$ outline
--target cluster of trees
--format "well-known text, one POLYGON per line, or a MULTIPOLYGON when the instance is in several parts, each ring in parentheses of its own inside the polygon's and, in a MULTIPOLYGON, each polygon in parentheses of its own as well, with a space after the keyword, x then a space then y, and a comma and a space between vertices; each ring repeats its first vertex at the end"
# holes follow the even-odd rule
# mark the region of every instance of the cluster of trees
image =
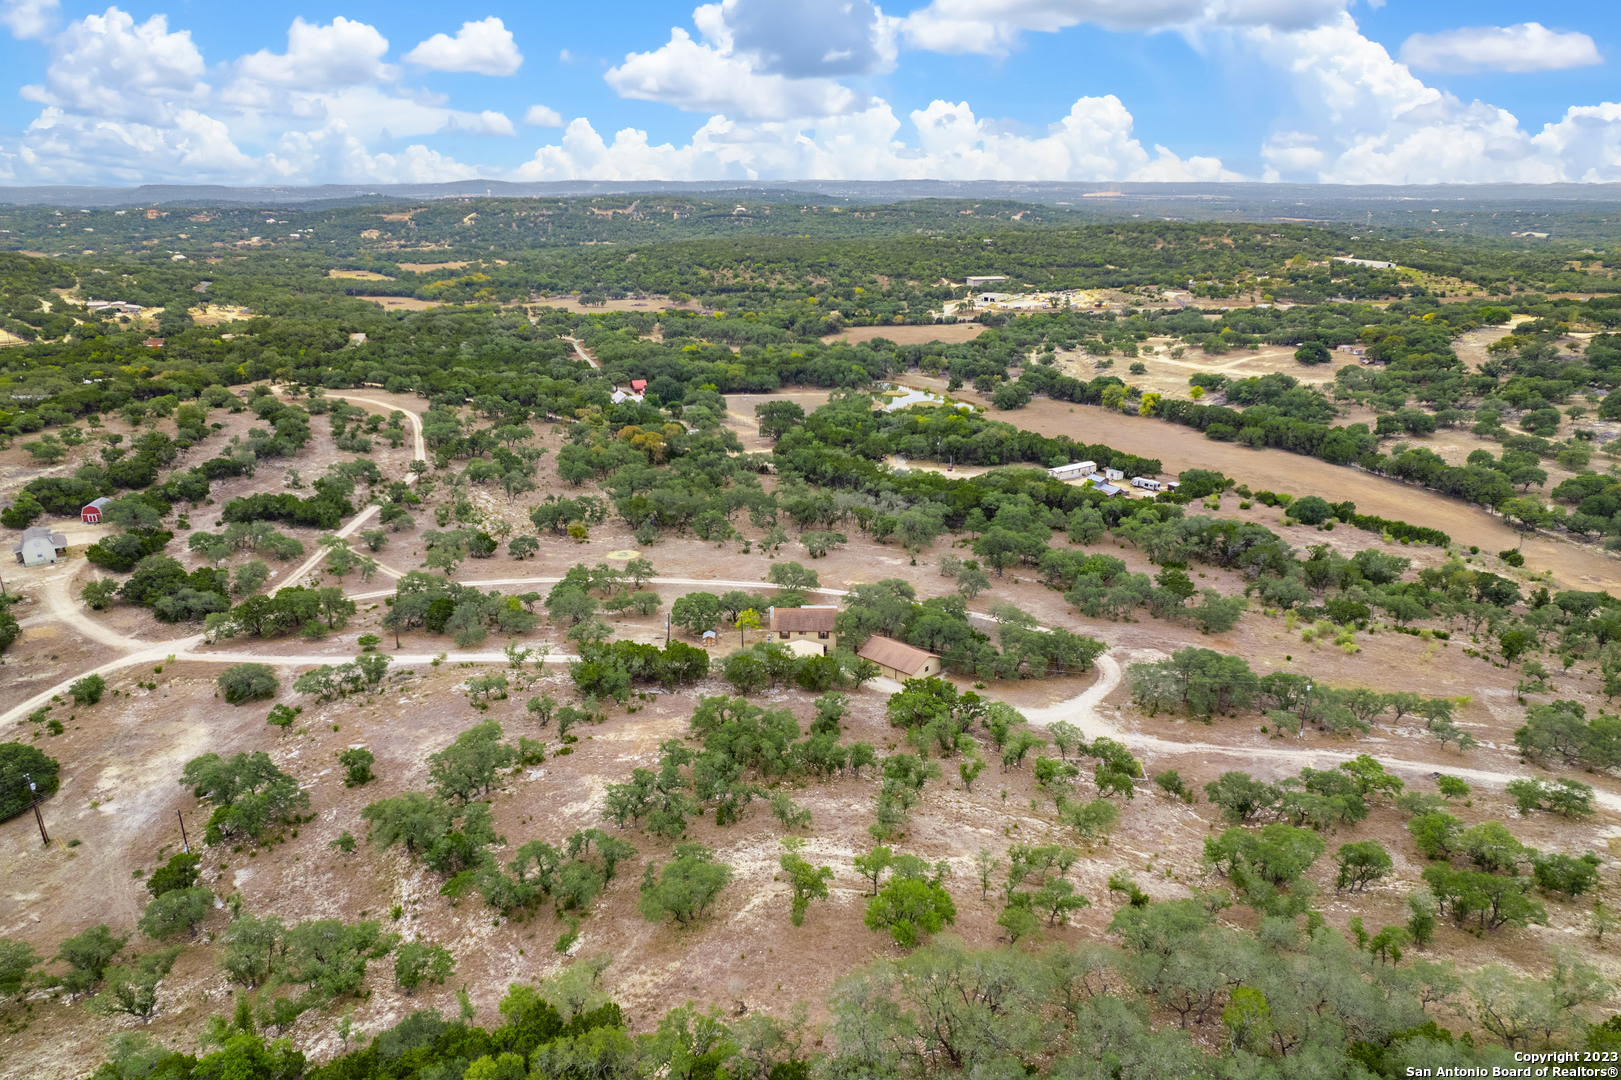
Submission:
POLYGON ((714 665, 714 670, 740 694, 748 696, 778 685, 794 686, 815 693, 858 686, 879 674, 879 667, 842 647, 824 655, 798 655, 779 641, 764 641, 730 653, 714 665))
MULTIPOLYGON (((312 638, 321 638, 331 631, 343 629, 357 610, 355 602, 346 598, 341 588, 334 586, 317 587, 288 586, 270 595, 250 594, 234 607, 209 613, 204 620, 205 633, 214 640, 237 636, 270 637, 296 633, 312 638)), ((225 577, 226 571, 204 570, 193 574, 207 573, 225 577)), ((238 578, 242 578, 250 563, 239 569, 238 578)))
POLYGON ((1437 738, 1459 742, 1460 749, 1475 742, 1452 722, 1456 703, 1450 698, 1426 698, 1410 690, 1384 693, 1360 687, 1338 689, 1312 681, 1311 676, 1282 672, 1257 675, 1243 658, 1196 647, 1184 647, 1162 661, 1133 664, 1128 670, 1134 702, 1154 714, 1164 708, 1207 719, 1259 708, 1279 727, 1314 725, 1329 732, 1368 731, 1378 718, 1390 713, 1397 722, 1410 715, 1423 719, 1437 738))
POLYGON ((1496 965, 1462 976, 1447 963, 1420 959, 1399 967, 1320 925, 1305 931, 1282 919, 1266 934, 1226 928, 1197 900, 1123 904, 1109 925, 1120 944, 1059 945, 1034 953, 1009 948, 975 951, 949 936, 862 968, 834 989, 825 1041, 810 1051, 804 1009, 781 1019, 753 1009, 740 1018, 687 1005, 670 1010, 651 1031, 632 1036, 619 1010, 598 988, 605 957, 580 962, 536 986, 514 983, 500 1005, 501 1026, 489 1030, 424 1009, 312 1071, 287 1042, 266 1039, 253 1015, 217 1019, 202 1059, 166 1049, 140 1034, 119 1038, 94 1080, 260 1074, 314 1080, 368 1080, 398 1074, 398 1062, 482 1080, 528 1075, 583 1075, 626 1080, 655 1068, 685 1080, 717 1073, 757 1080, 803 1077, 813 1068, 841 1075, 892 1076, 912 1066, 929 1075, 962 1070, 1027 1072, 1027 1059, 1042 1055, 1041 1075, 1083 1075, 1099 1069, 1194 1078, 1304 1066, 1402 1076, 1409 1067, 1512 1068, 1515 1051, 1551 1046, 1608 1050, 1613 1032, 1586 1019, 1609 986, 1592 967, 1560 951, 1547 980, 1516 975, 1496 965), (1489 1038, 1462 1039, 1435 1022, 1443 1007, 1467 1015, 1489 1038), (1169 1010, 1180 1023, 1157 1027, 1149 1021, 1150 1006, 1169 1010), (1194 1033, 1219 1036, 1213 1053, 1194 1041, 1194 1033))
POLYGON ((702 696, 692 718, 692 734, 703 746, 696 752, 675 738, 660 745, 661 757, 658 769, 635 768, 626 783, 607 785, 603 815, 619 826, 642 826, 655 835, 677 838, 685 831, 687 818, 713 807, 717 824, 734 824, 751 801, 759 797, 772 803, 772 813, 787 826, 809 819, 784 793, 768 794, 766 787, 786 779, 809 775, 824 779, 848 770, 853 776, 877 761, 873 748, 866 743, 840 744, 840 722, 849 703, 845 695, 829 691, 816 699, 817 716, 806 734, 788 708, 764 709, 740 697, 702 696))
POLYGON ((1087 670, 1106 647, 1101 642, 1062 628, 1039 629, 1034 618, 1011 604, 999 605, 994 612, 997 624, 997 642, 971 625, 965 599, 960 595, 946 595, 917 602, 915 588, 902 578, 855 585, 846 596, 846 606, 834 620, 841 647, 857 650, 872 636, 882 634, 941 655, 944 668, 980 678, 1035 678, 1087 670))
POLYGON ((580 658, 570 663, 570 675, 577 689, 586 697, 596 700, 612 698, 623 703, 629 700, 635 686, 656 683, 666 689, 693 684, 710 674, 710 657, 706 650, 677 641, 665 647, 628 641, 604 642, 583 641, 580 646, 580 658))
POLYGON ((204 754, 187 762, 179 783, 190 790, 195 797, 214 806, 205 830, 205 841, 212 846, 230 837, 242 837, 257 843, 264 839, 268 830, 279 825, 296 824, 309 806, 309 795, 294 778, 275 766, 265 752, 237 753, 226 759, 215 753, 204 754))
POLYGON ((1515 731, 1514 740, 1523 757, 1540 765, 1559 764, 1605 769, 1621 763, 1621 718, 1604 712, 1588 721, 1585 706, 1578 702, 1563 699, 1544 703, 1533 703, 1527 707, 1525 725, 1515 731))
POLYGON ((491 631, 513 635, 529 632, 537 626, 540 618, 533 610, 533 605, 541 600, 540 593, 531 592, 509 596, 495 589, 485 593, 474 587, 461 585, 444 576, 420 571, 410 571, 400 578, 381 621, 384 628, 395 633, 397 645, 401 631, 421 628, 432 634, 452 634, 458 648, 468 648, 483 642, 491 631))
POLYGON ((370 803, 361 813, 370 826, 370 841, 381 851, 400 843, 409 856, 446 878, 441 893, 452 898, 474 892, 504 916, 531 909, 548 897, 560 912, 587 911, 614 877, 617 865, 637 853, 633 846, 595 829, 579 831, 556 846, 539 839, 520 844, 505 863, 490 849, 507 845, 505 837, 496 834, 488 802, 475 801, 491 792, 506 769, 536 764, 544 759, 543 744, 525 737, 507 744, 501 724, 488 720, 463 732, 449 746, 427 757, 432 793, 412 792, 370 803))

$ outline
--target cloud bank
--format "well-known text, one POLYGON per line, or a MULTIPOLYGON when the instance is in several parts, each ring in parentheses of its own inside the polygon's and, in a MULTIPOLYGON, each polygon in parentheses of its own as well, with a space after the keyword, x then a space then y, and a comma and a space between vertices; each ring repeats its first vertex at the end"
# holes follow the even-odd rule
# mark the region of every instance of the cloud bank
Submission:
MULTIPOLYGON (((284 45, 222 60, 205 58, 190 33, 159 13, 141 21, 116 6, 62 25, 56 0, 0 0, 0 20, 19 40, 38 41, 48 58, 44 80, 19 91, 41 110, 20 136, 0 146, 0 180, 11 183, 169 182, 270 183, 446 181, 477 176, 518 179, 1029 179, 1088 181, 1218 181, 1248 179, 1377 183, 1621 181, 1621 103, 1577 104, 1537 131, 1489 102, 1460 100, 1413 71, 1548 71, 1603 62, 1588 35, 1526 23, 1412 36, 1395 56, 1363 33, 1345 0, 935 0, 899 16, 868 0, 727 0, 703 5, 656 43, 604 67, 602 86, 619 96, 693 114, 690 137, 655 143, 639 126, 601 132, 591 119, 533 103, 521 116, 527 135, 501 110, 460 108, 416 82, 434 72, 513 78, 526 62, 514 33, 495 15, 429 36, 391 62, 390 40, 375 26, 339 15, 324 24, 293 18, 284 45), (1055 34, 1084 23, 1118 33, 1177 33, 1208 58, 1263 74, 1278 87, 1279 112, 1261 146, 1234 151, 1262 170, 1247 178, 1218 157, 1181 152, 1139 132, 1129 99, 1113 93, 1079 97, 1063 112, 1016 134, 977 115, 971 101, 945 97, 899 112, 882 90, 909 50, 1005 56, 1034 34, 1055 34), (439 136, 531 141, 511 167, 480 166, 432 147, 439 136)), ((565 49, 550 70, 525 77, 578 79, 582 69, 565 49)))

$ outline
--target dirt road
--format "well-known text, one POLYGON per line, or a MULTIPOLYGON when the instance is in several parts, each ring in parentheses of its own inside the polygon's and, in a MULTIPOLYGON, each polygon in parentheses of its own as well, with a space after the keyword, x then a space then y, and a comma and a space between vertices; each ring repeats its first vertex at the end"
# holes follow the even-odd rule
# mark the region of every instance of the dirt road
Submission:
MULTIPOLYGON (((1104 736, 1140 750, 1169 755, 1199 754, 1235 758, 1234 768, 1253 768, 1258 759, 1277 763, 1292 772, 1306 766, 1327 770, 1366 751, 1354 744, 1343 750, 1310 748, 1295 738, 1287 738, 1277 747, 1229 746, 1200 741, 1180 742, 1122 729, 1100 705, 1118 687, 1123 675, 1119 660, 1107 653, 1098 658, 1099 679, 1079 696, 1046 708, 1022 710, 1031 724, 1042 727, 1065 720, 1080 729, 1091 740, 1104 736)), ((1531 775, 1449 766, 1446 771, 1474 785, 1486 784, 1500 789, 1513 779, 1527 778, 1531 775)), ((1434 763, 1409 761, 1380 754, 1379 761, 1390 772, 1409 777, 1427 777, 1437 772, 1434 763)), ((1608 809, 1621 810, 1621 795, 1599 789, 1595 791, 1596 801, 1608 809)))
POLYGON ((593 368, 600 370, 601 365, 583 349, 583 343, 579 339, 571 337, 563 337, 560 339, 570 342, 579 358, 593 368))
MULTIPOLYGON (((382 509, 378 504, 370 504, 362 509, 335 533, 340 538, 347 538, 353 535, 368 521, 382 509)), ((281 587, 294 586, 326 557, 326 551, 320 548, 301 564, 286 578, 281 587)), ((402 409, 413 430, 413 447, 415 460, 426 460, 421 418, 416 412, 402 409)), ((380 408, 392 411, 395 407, 387 403, 356 395, 329 391, 328 396, 374 405, 380 408)), ((413 472, 407 476, 406 483, 415 485, 417 474, 413 472)))

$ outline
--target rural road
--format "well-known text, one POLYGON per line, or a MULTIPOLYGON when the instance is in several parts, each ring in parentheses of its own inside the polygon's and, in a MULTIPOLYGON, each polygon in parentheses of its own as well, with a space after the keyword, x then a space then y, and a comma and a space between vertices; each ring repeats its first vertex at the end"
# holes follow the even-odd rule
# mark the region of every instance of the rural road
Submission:
POLYGON ((595 369, 601 370, 601 365, 583 349, 583 344, 579 339, 565 336, 560 339, 570 342, 579 358, 595 369))
MULTIPOLYGON (((1064 720, 1079 728, 1089 740, 1104 736, 1142 750, 1181 755, 1196 753, 1240 759, 1249 766, 1259 761, 1277 762, 1292 771, 1304 766, 1327 769, 1367 751, 1354 747, 1344 751, 1304 748, 1290 740, 1278 747, 1226 746, 1199 741, 1181 742, 1122 730, 1099 709, 1100 704, 1119 684, 1123 675, 1120 663, 1108 653, 1098 658, 1099 679, 1079 696, 1046 708, 1022 710, 1031 724, 1042 727, 1064 720)), ((1499 787, 1530 775, 1448 766, 1446 772, 1476 785, 1483 784, 1499 787)), ((1408 776, 1428 776, 1438 771, 1434 763, 1408 761, 1379 754, 1379 759, 1387 771, 1408 776)), ((1621 811, 1621 795, 1596 789, 1596 801, 1608 809, 1621 811)))
MULTIPOLYGON (((369 504, 357 513, 351 521, 336 532, 337 537, 345 539, 353 535, 382 508, 376 504, 369 504)), ((295 585, 324 559, 327 552, 319 548, 286 578, 281 587, 295 585)), ((420 416, 415 411, 399 410, 404 412, 413 430, 413 448, 415 460, 426 460, 425 447, 420 416)), ((374 405, 382 409, 392 411, 394 406, 372 399, 355 395, 329 392, 327 396, 374 405)), ((408 473, 406 484, 416 484, 417 473, 408 473)))

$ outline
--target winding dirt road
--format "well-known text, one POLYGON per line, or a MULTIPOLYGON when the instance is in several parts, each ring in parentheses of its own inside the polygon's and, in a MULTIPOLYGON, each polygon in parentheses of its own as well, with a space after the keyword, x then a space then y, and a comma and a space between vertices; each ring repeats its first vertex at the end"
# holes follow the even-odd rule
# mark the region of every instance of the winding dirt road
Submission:
MULTIPOLYGON (((1079 696, 1046 708, 1022 710, 1031 724, 1042 727, 1065 720, 1080 729, 1089 740, 1104 736, 1144 751, 1178 755, 1197 754, 1235 758, 1252 765, 1259 760, 1275 762, 1292 772, 1304 766, 1322 769, 1332 768, 1366 751, 1360 747, 1342 750, 1308 748, 1293 739, 1285 740, 1289 745, 1275 747, 1228 746, 1200 741, 1182 742, 1123 730, 1098 707, 1117 688, 1123 676, 1121 665, 1112 655, 1104 654, 1098 660, 1099 679, 1079 696)), ((1514 779, 1527 778, 1531 775, 1448 766, 1446 772, 1476 785, 1485 784, 1499 789, 1514 779)), ((1437 770, 1434 764, 1388 757, 1381 753, 1378 758, 1388 771, 1409 777, 1433 775, 1437 770)), ((1621 811, 1621 796, 1598 788, 1595 801, 1609 809, 1621 811)))

